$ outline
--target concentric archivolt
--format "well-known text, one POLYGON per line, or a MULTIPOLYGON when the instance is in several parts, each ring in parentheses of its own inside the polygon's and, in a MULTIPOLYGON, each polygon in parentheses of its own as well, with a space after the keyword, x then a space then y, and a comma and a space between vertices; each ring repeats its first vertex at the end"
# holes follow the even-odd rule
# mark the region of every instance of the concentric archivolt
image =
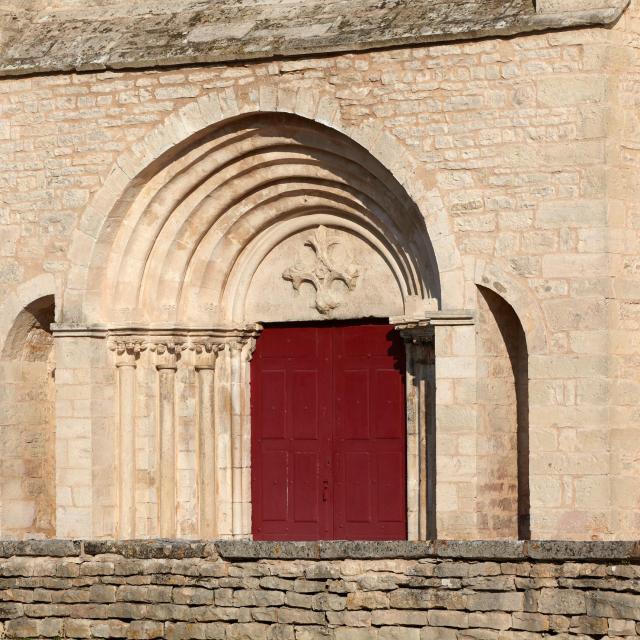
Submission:
POLYGON ((368 152, 338 132, 293 115, 259 114, 232 120, 177 148, 118 204, 102 232, 89 271, 91 322, 209 324, 213 322, 234 323, 262 320, 247 316, 247 300, 255 272, 274 248, 296 234, 322 226, 352 235, 375 252, 387 266, 397 286, 404 311, 418 302, 439 296, 435 259, 422 216, 401 186, 368 152))

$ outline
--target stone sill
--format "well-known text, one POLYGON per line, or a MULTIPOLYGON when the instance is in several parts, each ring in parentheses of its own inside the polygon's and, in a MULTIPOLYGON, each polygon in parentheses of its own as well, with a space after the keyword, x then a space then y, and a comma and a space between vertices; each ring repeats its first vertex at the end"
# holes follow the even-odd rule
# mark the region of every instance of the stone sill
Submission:
POLYGON ((126 558, 149 559, 221 558, 231 561, 272 559, 293 560, 389 559, 397 558, 410 559, 432 558, 437 559, 526 561, 546 561, 555 562, 574 561, 631 563, 640 561, 640 541, 514 541, 498 540, 409 542, 405 541, 333 541, 311 542, 262 542, 246 540, 218 540, 208 541, 154 540, 108 541, 104 540, 90 541, 52 540, 0 541, 0 558, 19 556, 81 557, 109 554, 118 555, 126 558))

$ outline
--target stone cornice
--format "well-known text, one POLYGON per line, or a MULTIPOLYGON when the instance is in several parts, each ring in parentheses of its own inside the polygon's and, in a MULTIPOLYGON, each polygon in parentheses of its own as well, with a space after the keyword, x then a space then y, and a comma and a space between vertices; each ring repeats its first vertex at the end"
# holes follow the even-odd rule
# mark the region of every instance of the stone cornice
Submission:
POLYGON ((66 557, 83 557, 109 554, 138 559, 172 559, 221 557, 228 560, 292 559, 327 560, 345 559, 424 558, 471 560, 494 560, 560 562, 568 561, 605 562, 636 562, 640 560, 640 541, 536 541, 481 540, 467 541, 441 540, 420 542, 398 541, 335 541, 313 542, 256 542, 249 540, 214 540, 200 541, 151 539, 123 541, 95 540, 46 540, 0 541, 0 558, 27 556, 66 557))
POLYGON ((282 56, 305 56, 495 36, 505 36, 534 31, 612 24, 628 5, 628 0, 538 0, 535 8, 532 0, 400 0, 384 5, 373 0, 318 0, 294 3, 277 1, 254 3, 230 0, 209 3, 193 0, 146 2, 88 0, 82 7, 62 1, 46 8, 35 2, 9 3, 8 8, 0 9, 0 76, 42 73, 154 67, 264 59, 282 56))
POLYGON ((188 339, 192 341, 221 340, 238 338, 242 339, 254 337, 260 332, 261 328, 260 324, 251 324, 239 326, 234 325, 213 327, 208 327, 184 325, 152 324, 144 326, 140 325, 104 325, 100 324, 90 325, 66 324, 57 323, 50 326, 55 337, 88 337, 100 339, 110 339, 115 341, 134 338, 141 339, 148 339, 153 343, 161 342, 165 339, 188 339))

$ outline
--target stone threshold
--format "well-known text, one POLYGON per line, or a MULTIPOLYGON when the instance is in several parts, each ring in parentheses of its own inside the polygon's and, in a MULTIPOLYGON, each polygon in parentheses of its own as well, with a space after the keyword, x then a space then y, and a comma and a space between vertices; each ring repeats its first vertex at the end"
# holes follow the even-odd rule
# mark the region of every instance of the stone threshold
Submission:
POLYGON ((244 540, 222 540, 200 541, 155 539, 119 541, 99 540, 48 540, 0 541, 0 558, 20 556, 61 557, 83 557, 109 554, 138 559, 222 558, 229 561, 284 560, 399 559, 425 559, 531 561, 564 562, 568 561, 611 562, 629 563, 640 562, 640 541, 560 541, 546 540, 524 541, 490 540, 458 541, 446 540, 415 542, 411 541, 324 541, 302 542, 271 542, 244 540))

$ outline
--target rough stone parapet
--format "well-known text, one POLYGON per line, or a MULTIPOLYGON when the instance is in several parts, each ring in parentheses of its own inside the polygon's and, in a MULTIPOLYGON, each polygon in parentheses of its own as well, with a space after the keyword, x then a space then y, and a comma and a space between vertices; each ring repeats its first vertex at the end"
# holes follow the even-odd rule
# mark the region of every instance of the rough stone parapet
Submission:
POLYGON ((211 4, 188 0, 173 2, 107 2, 96 0, 79 5, 66 0, 51 5, 32 2, 10 3, 0 10, 0 75, 20 75, 51 72, 154 67, 341 52, 523 33, 551 29, 610 24, 619 18, 629 0, 539 0, 536 4, 530 0, 412 0, 408 2, 379 3, 372 0, 339 0, 290 3, 282 0, 262 2, 227 0, 211 4))
POLYGON ((371 639, 386 640, 405 638, 412 640, 485 638, 499 640, 545 637, 580 638, 637 638, 640 634, 640 544, 636 542, 473 541, 395 542, 343 542, 282 543, 239 541, 182 541, 162 540, 117 542, 50 540, 0 543, 1 626, 5 638, 211 638, 223 640, 371 639))

